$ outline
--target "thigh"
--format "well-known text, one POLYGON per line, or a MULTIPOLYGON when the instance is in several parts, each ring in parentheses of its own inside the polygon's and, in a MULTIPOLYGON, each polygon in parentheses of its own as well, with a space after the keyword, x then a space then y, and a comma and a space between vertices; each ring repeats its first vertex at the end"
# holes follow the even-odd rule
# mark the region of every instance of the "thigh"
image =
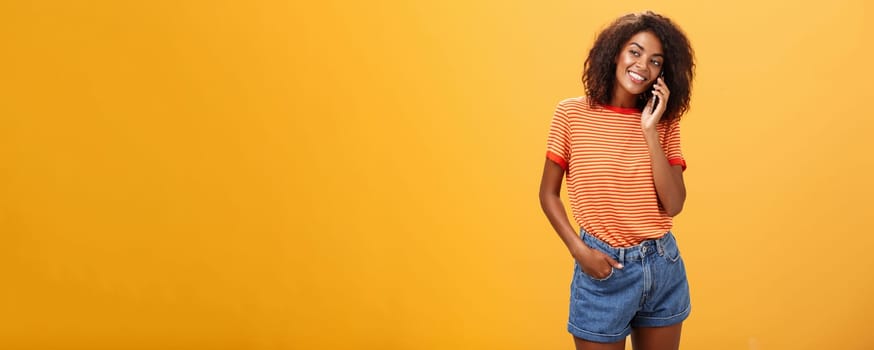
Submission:
POLYGON ((612 343, 602 343, 592 342, 582 339, 578 337, 574 336, 575 346, 576 350, 624 350, 626 341, 624 338, 620 341, 612 343))
POLYGON ((631 333, 632 343, 634 350, 677 350, 679 347, 682 323, 664 327, 644 327, 634 328, 631 333))

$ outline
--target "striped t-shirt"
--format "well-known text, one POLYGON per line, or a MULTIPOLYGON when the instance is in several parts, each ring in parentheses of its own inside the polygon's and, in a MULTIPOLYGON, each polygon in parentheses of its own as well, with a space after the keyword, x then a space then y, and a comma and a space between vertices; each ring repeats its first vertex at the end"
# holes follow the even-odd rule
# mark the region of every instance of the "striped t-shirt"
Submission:
MULTIPOLYGON (((567 187, 573 215, 577 223, 589 233, 615 247, 625 247, 635 245, 647 239, 659 238, 672 228, 672 218, 661 208, 654 185, 649 151, 641 127, 641 114, 639 110, 609 106, 591 108, 583 96, 561 101, 555 110, 548 136, 546 157, 565 169, 567 187)), ((662 146, 671 165, 681 165, 684 171, 687 166, 681 152, 679 119, 675 119, 668 125, 659 123, 657 128, 662 146)))

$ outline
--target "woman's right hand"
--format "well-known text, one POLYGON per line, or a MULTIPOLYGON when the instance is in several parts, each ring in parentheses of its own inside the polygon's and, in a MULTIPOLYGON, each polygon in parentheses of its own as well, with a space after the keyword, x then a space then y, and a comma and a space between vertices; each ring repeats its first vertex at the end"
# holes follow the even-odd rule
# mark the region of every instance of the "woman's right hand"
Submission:
POLYGON ((575 259, 580 266, 583 272, 595 279, 606 279, 611 273, 611 267, 618 269, 622 269, 623 265, 604 253, 595 249, 589 247, 583 244, 581 249, 577 249, 573 255, 575 259))

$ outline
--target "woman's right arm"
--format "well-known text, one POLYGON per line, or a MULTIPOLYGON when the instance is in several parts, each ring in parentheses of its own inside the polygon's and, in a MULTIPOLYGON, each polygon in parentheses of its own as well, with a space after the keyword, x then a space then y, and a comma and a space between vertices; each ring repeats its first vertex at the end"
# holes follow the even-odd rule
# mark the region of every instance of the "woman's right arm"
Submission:
POLYGON ((581 266, 586 273, 595 278, 606 278, 610 273, 610 266, 621 269, 622 265, 603 253, 587 246, 580 238, 570 223, 560 196, 561 185, 564 177, 564 169, 556 163, 546 158, 539 193, 541 207, 553 227, 568 249, 572 256, 581 266))

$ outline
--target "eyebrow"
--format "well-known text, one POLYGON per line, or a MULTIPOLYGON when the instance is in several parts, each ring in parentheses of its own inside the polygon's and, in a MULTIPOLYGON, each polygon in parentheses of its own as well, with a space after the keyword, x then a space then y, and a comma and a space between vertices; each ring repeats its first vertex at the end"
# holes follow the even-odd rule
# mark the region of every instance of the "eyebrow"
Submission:
MULTIPOLYGON (((631 42, 630 45, 635 45, 639 47, 640 49, 645 51, 645 48, 639 44, 635 42, 631 42)), ((663 57, 663 54, 659 53, 656 53, 651 56, 658 56, 663 57)))

